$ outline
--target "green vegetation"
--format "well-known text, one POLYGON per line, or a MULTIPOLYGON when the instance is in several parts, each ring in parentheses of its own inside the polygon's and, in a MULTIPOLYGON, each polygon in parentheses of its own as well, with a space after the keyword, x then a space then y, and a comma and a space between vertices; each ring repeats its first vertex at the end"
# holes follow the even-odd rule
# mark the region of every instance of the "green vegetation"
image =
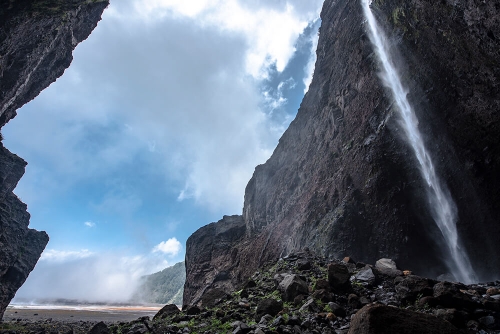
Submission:
POLYGON ((182 299, 184 283, 186 278, 185 273, 185 266, 184 262, 180 262, 159 272, 146 276, 142 277, 142 282, 135 293, 133 298, 139 301, 163 304, 171 304, 182 305, 182 299))

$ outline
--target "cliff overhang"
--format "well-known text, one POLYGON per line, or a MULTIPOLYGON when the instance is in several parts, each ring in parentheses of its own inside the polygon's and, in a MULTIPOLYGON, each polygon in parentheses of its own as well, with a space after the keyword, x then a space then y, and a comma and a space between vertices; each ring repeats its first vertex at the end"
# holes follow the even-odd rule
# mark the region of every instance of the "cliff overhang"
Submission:
MULTIPOLYGON (((30 101, 59 77, 70 64, 72 60, 72 52, 76 45, 88 37, 101 18, 102 13, 109 3, 109 0, 38 0, 34 1, 20 0, 3 1, 0 7, 0 128, 16 115, 17 110, 26 103, 30 101)), ((0 141, 0 320, 7 306, 35 266, 49 239, 45 232, 39 232, 28 227, 30 216, 26 207, 13 192, 25 170, 26 162, 6 149, 0 141)))

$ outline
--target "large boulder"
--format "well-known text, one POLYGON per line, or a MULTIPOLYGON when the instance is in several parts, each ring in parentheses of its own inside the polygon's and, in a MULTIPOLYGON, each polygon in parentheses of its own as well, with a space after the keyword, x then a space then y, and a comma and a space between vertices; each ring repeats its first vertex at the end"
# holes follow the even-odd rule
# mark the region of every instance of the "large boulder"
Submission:
POLYGON ((357 312, 351 320, 350 328, 348 334, 385 334, 389 333, 406 334, 456 334, 460 331, 448 322, 430 315, 383 305, 367 305, 357 312))
POLYGON ((350 279, 351 275, 346 265, 339 263, 333 263, 328 265, 328 280, 331 286, 334 290, 341 291, 345 291, 351 289, 350 279))
POLYGON ((265 315, 269 315, 274 317, 276 315, 283 309, 283 303, 274 299, 270 298, 266 298, 261 300, 258 304, 256 309, 255 320, 257 322, 259 322, 261 318, 265 315))
POLYGON ((446 307, 455 308, 460 308, 471 309, 480 308, 481 304, 474 301, 470 295, 466 294, 461 291, 464 286, 460 284, 448 282, 440 282, 435 284, 433 288, 433 296, 438 299, 439 304, 446 307))
POLYGON ((180 313, 180 311, 178 307, 174 304, 167 304, 161 309, 157 312, 153 318, 153 320, 157 320, 162 319, 176 315, 180 313))
POLYGON ((307 283, 303 280, 297 275, 293 274, 284 277, 280 284, 279 282, 278 288, 282 293, 283 300, 286 301, 291 302, 299 295, 308 295, 309 291, 307 283))

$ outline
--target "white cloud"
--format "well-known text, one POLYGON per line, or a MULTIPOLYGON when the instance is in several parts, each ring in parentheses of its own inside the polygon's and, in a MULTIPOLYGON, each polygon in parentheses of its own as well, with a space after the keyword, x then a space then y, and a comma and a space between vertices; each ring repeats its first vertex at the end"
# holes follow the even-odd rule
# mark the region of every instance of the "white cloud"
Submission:
POLYGON ((84 225, 90 228, 95 227, 95 223, 89 221, 85 221, 87 222, 84 222, 84 225))
POLYGON ((305 87, 304 92, 305 94, 307 92, 312 81, 317 56, 316 55, 316 51, 319 37, 318 34, 313 34, 311 40, 311 51, 310 56, 308 62, 306 66, 306 71, 307 75, 304 78, 304 83, 305 87))
POLYGON ((242 34, 247 41, 246 64, 247 71, 255 77, 267 77, 267 67, 274 62, 279 72, 283 70, 295 50, 294 45, 299 35, 309 22, 317 18, 322 0, 308 1, 306 5, 298 1, 278 1, 271 5, 262 2, 249 5, 246 0, 193 0, 189 1, 177 0, 157 0, 141 1, 137 0, 129 7, 122 6, 121 10, 112 8, 110 12, 111 16, 123 18, 138 17, 150 24, 166 18, 179 19, 190 18, 193 23, 204 27, 212 26, 227 32, 242 34), (129 10, 128 14, 125 9, 129 10), (133 8, 133 12, 129 11, 133 8))
POLYGON ((166 241, 162 241, 160 244, 156 245, 153 249, 153 253, 158 253, 158 252, 170 255, 170 256, 174 256, 178 254, 182 247, 181 243, 175 238, 171 238, 166 241))
POLYGON ((98 255, 87 250, 79 251, 61 251, 51 250, 43 253, 42 257, 24 285, 17 291, 15 300, 54 299, 69 299, 92 302, 125 302, 130 299, 139 283, 140 276, 159 271, 167 267, 169 263, 160 257, 152 256, 121 256, 117 254, 102 253, 98 255))
MULTIPOLYGON (((136 171, 140 159, 142 168, 163 169, 165 187, 175 188, 180 200, 190 199, 210 210, 234 214, 241 213, 245 187, 256 165, 264 163, 272 152, 285 127, 268 117, 260 87, 272 63, 280 71, 288 64, 298 37, 309 22, 317 18, 322 1, 270 1, 217 0, 195 1, 165 0, 121 0, 112 2, 93 34, 75 50, 73 63, 63 76, 23 109, 12 123, 19 126, 9 133, 7 124, 4 134, 9 143, 23 147, 23 155, 29 162, 27 175, 22 179, 16 191, 23 199, 31 203, 46 200, 52 192, 63 194, 76 183, 116 175, 126 167, 136 171), (44 163, 36 165, 35 160, 42 158, 44 163), (38 189, 47 189, 42 198, 38 189)), ((115 211, 123 207, 130 211, 142 207, 142 199, 135 194, 119 197, 120 188, 109 190, 110 197, 95 205, 115 211)), ((284 104, 286 99, 278 97, 275 103, 284 104)))
POLYGON ((84 249, 77 251, 61 251, 53 249, 46 249, 42 254, 40 260, 44 261, 57 262, 62 262, 80 259, 87 258, 95 254, 86 249, 84 249))

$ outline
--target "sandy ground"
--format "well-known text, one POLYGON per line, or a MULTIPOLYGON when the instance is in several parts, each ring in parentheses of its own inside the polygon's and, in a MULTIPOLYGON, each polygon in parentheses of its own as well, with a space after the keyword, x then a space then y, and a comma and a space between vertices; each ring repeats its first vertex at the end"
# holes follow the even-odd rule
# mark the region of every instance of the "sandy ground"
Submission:
POLYGON ((5 321, 45 321, 49 319, 60 322, 73 322, 82 321, 97 322, 101 321, 108 322, 132 321, 145 316, 153 317, 161 307, 109 307, 92 307, 88 306, 80 307, 53 307, 31 306, 24 306, 20 307, 14 306, 9 306, 5 312, 3 319, 5 321))

